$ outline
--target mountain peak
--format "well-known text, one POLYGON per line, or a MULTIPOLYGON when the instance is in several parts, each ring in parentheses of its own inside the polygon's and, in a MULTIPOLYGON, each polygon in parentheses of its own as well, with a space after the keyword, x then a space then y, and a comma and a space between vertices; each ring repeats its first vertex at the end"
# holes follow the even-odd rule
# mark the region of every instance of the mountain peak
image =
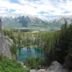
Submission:
POLYGON ((69 25, 70 24, 72 23, 72 17, 58 17, 57 19, 49 20, 50 21, 40 19, 40 18, 32 16, 28 15, 30 16, 26 15, 25 16, 21 16, 11 17, 13 16, 7 17, 2 17, 3 25, 4 28, 24 28, 22 27, 26 28, 25 27, 30 29, 31 28, 35 29, 34 28, 36 29, 34 30, 38 29, 36 30, 42 30, 40 29, 44 30, 48 30, 46 31, 51 30, 56 30, 60 29, 63 24, 65 24, 65 19, 69 25))

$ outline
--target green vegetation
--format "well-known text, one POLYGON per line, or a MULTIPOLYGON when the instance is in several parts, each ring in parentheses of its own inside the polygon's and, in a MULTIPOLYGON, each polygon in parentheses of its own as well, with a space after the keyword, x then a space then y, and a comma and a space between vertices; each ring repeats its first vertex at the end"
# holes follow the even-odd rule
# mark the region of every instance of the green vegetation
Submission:
POLYGON ((45 58, 43 62, 40 61, 43 59, 39 59, 29 58, 28 60, 28 64, 29 66, 34 68, 37 67, 37 69, 39 65, 49 66, 52 61, 56 60, 60 62, 61 64, 65 64, 63 65, 69 69, 72 69, 72 67, 69 65, 72 65, 72 25, 67 25, 67 24, 66 22, 64 26, 62 26, 61 30, 57 31, 42 32, 34 32, 36 33, 32 32, 28 32, 16 31, 10 30, 12 31, 4 31, 4 33, 7 37, 8 36, 13 40, 14 44, 12 46, 12 50, 11 48, 12 53, 16 55, 16 49, 19 48, 19 49, 23 47, 34 47, 43 48, 45 52, 45 58), (66 63, 70 61, 70 64, 66 63))
POLYGON ((65 23, 65 24, 62 28, 60 32, 58 43, 57 41, 55 45, 56 50, 55 55, 56 53, 56 61, 57 59, 60 63, 64 64, 65 67, 69 69, 72 69, 72 25, 68 26, 67 27, 67 23, 65 23))
MULTIPOLYGON (((70 69, 68 70, 72 70, 72 25, 67 26, 67 24, 65 24, 59 32, 55 35, 54 40, 52 38, 53 41, 51 43, 51 47, 47 48, 48 50, 46 50, 45 54, 46 52, 46 61, 45 59, 46 65, 50 65, 51 62, 55 60, 56 60, 62 64, 65 66, 63 67, 70 69), (51 49, 49 49, 49 48, 50 48, 51 49)), ((48 45, 51 40, 48 42, 47 43, 48 45)), ((48 47, 48 46, 47 45, 47 47, 48 47)))
MULTIPOLYGON (((16 53, 17 51, 16 50, 17 50, 17 48, 19 48, 19 51, 22 47, 34 47, 35 48, 37 47, 37 48, 43 48, 44 51, 45 51, 45 53, 50 53, 51 50, 53 51, 54 49, 52 50, 54 44, 54 41, 55 40, 54 37, 58 36, 56 35, 58 32, 53 32, 52 30, 51 32, 35 32, 34 34, 33 32, 21 32, 21 31, 13 31, 12 29, 11 31, 4 31, 4 33, 6 36, 9 36, 13 40, 14 43, 13 44, 11 48, 11 52, 12 52, 14 58, 14 54, 16 59, 16 53)), ((39 65, 44 65, 44 62, 41 61, 41 63, 39 63, 39 60, 42 60, 40 59, 38 60, 34 64, 32 64, 33 62, 32 63, 30 59, 33 59, 33 61, 37 59, 32 58, 28 59, 28 62, 30 60, 30 62, 29 62, 30 64, 29 64, 31 66, 31 65, 34 66, 34 69, 35 67, 38 66, 38 63, 39 63, 39 65), (37 65, 36 65, 37 64, 37 65)), ((53 53, 51 52, 51 53, 53 53)), ((46 54, 47 55, 47 54, 46 54)), ((52 54, 53 55, 53 54, 52 54)), ((44 60, 45 60, 45 59, 44 60)))
POLYGON ((4 58, 0 57, 0 72, 30 72, 24 68, 23 67, 20 63, 17 63, 17 61, 6 58, 4 58))
POLYGON ((36 69, 43 67, 44 59, 45 58, 40 58, 36 57, 38 58, 29 57, 27 60, 27 64, 26 65, 28 64, 28 68, 29 67, 33 69, 37 68, 36 69))

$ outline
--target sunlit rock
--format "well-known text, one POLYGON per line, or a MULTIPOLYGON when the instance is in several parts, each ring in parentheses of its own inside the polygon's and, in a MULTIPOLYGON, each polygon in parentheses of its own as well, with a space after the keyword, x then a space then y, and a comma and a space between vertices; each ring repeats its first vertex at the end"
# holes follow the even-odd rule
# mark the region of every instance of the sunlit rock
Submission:
POLYGON ((59 63, 56 61, 52 62, 52 63, 47 70, 47 72, 67 72, 67 70, 62 68, 64 67, 59 63))

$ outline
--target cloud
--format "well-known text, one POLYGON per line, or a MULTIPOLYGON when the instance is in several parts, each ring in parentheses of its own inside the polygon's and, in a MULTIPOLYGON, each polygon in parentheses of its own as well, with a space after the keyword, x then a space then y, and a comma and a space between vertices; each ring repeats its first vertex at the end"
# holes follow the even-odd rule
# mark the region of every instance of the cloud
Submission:
POLYGON ((36 16, 42 18, 46 18, 50 17, 54 16, 52 17, 56 16, 63 15, 61 16, 72 15, 72 0, 0 0, 0 16, 6 15, 4 16, 9 15, 19 15, 17 14, 22 15, 31 15, 36 16))

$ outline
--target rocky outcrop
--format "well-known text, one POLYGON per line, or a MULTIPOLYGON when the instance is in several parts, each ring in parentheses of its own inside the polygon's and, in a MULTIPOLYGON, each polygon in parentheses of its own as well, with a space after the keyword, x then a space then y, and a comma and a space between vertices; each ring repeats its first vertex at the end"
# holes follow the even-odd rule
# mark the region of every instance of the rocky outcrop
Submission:
POLYGON ((11 54, 10 47, 12 44, 12 40, 5 36, 0 33, 0 55, 3 56, 10 58, 12 57, 11 54))
POLYGON ((63 67, 59 62, 56 61, 52 62, 52 64, 47 68, 49 69, 41 69, 37 70, 35 69, 30 70, 30 72, 68 72, 68 70, 63 68, 63 67))
POLYGON ((60 64, 56 61, 52 62, 52 63, 48 69, 46 70, 49 72, 62 72, 62 65, 60 64))
POLYGON ((52 63, 47 70, 47 72, 69 72, 65 69, 64 69, 62 65, 56 61, 52 62, 52 63))

